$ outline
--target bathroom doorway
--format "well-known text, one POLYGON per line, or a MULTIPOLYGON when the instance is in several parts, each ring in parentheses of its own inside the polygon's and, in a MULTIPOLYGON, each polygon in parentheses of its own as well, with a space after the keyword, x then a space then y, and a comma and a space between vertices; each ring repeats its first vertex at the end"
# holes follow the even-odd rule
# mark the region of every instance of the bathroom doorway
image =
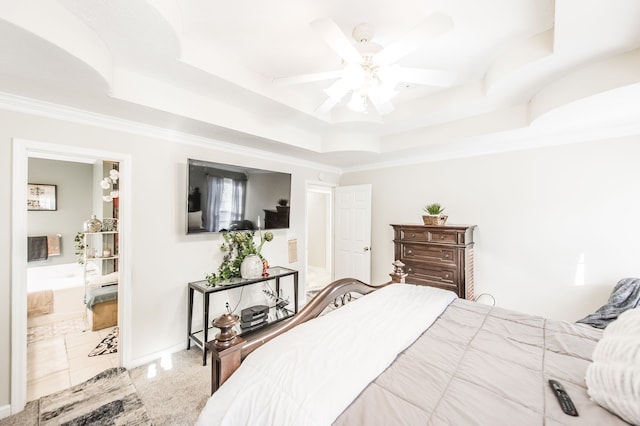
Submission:
POLYGON ((117 175, 111 174, 116 180, 111 180, 109 172, 118 169, 118 163, 99 159, 65 160, 48 158, 44 155, 33 154, 28 158, 27 270, 27 402, 83 382, 106 369, 118 366, 117 351, 117 272, 117 238, 117 233, 113 231, 93 236, 102 237, 100 244, 101 253, 89 253, 82 225, 94 214, 101 218, 118 218, 117 175), (99 311, 91 304, 91 291, 98 288, 102 292, 109 289, 115 301, 99 311), (54 188, 55 211, 36 207, 40 202, 38 194, 45 188, 54 188), (104 287, 94 285, 98 278, 108 277, 104 287), (105 186, 102 175, 110 179, 105 186))
MULTIPOLYGON (((123 231, 131 220, 127 187, 121 180, 108 188, 100 185, 111 169, 119 169, 119 177, 126 176, 128 172, 129 156, 116 153, 88 150, 81 148, 14 139, 14 184, 12 202, 14 235, 12 241, 12 306, 12 366, 11 409, 13 414, 22 410, 26 402, 82 382, 111 367, 126 366, 129 358, 127 340, 127 320, 130 316, 126 302, 128 293, 126 283, 131 281, 128 263, 124 261, 127 236, 123 231), (95 326, 95 317, 85 307, 86 283, 96 268, 95 263, 99 263, 100 275, 115 273, 117 283, 111 292, 117 301, 117 308, 109 313, 113 318, 105 324, 95 326), (82 263, 80 257, 87 258, 81 247, 84 243, 83 226, 93 213, 98 217, 111 219, 119 216, 118 232, 110 231, 107 244, 100 246, 101 253, 91 252, 91 262, 82 263), (30 196, 28 184, 56 184, 57 205, 55 211, 33 211, 26 208, 30 196), (53 237, 58 246, 47 256, 33 259, 29 237, 53 237), (64 174, 69 175, 81 174, 58 183, 64 174), (88 182, 86 188, 73 186, 80 181, 88 182), (110 267, 104 265, 109 250, 110 267), (102 197, 112 197, 107 203, 102 197), (34 299, 30 293, 39 293, 34 299)), ((115 221, 104 221, 112 226, 115 221)))

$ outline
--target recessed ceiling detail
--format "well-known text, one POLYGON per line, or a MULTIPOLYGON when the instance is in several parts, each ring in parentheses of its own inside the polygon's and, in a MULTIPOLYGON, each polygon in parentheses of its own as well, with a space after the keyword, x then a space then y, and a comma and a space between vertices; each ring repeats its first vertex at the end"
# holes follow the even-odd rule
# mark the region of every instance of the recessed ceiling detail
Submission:
POLYGON ((356 0, 347 3, 337 0, 254 2, 249 12, 243 2, 212 2, 208 0, 62 0, 55 2, 21 1, 0 3, 0 92, 16 95, 160 127, 195 137, 260 149, 346 170, 396 162, 417 161, 580 140, 596 134, 602 137, 636 133, 639 126, 620 124, 640 122, 637 93, 640 82, 640 3, 636 0, 585 1, 579 0, 456 0, 428 3, 403 0, 385 3, 356 0))

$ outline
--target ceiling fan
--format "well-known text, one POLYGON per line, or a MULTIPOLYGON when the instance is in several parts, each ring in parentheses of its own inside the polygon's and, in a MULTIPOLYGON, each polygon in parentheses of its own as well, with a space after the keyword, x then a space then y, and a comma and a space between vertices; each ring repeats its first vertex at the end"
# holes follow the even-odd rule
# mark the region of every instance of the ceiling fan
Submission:
POLYGON ((436 12, 421 23, 400 39, 384 47, 372 41, 374 33, 372 27, 366 23, 355 26, 352 35, 356 43, 351 42, 334 21, 328 18, 320 18, 311 22, 311 26, 342 59, 343 66, 341 70, 301 75, 274 79, 274 82, 283 85, 298 84, 333 79, 337 79, 332 85, 324 90, 328 97, 315 111, 325 113, 341 102, 344 97, 351 92, 351 98, 347 106, 353 111, 366 112, 369 101, 380 115, 389 114, 394 108, 390 100, 398 92, 394 89, 399 82, 436 86, 448 86, 455 83, 456 77, 447 71, 403 67, 392 63, 412 52, 428 41, 450 30, 453 26, 451 18, 436 12))

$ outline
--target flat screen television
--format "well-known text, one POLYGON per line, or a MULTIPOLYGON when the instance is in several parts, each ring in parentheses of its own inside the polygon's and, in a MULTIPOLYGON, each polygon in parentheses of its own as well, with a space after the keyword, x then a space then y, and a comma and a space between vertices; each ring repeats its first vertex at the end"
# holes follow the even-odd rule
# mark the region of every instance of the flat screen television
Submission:
POLYGON ((291 174, 279 172, 211 162, 192 159, 188 159, 188 179, 187 216, 186 233, 221 232, 232 230, 274 229, 289 228, 289 202, 291 194, 291 174), (281 200, 287 200, 287 206, 282 206, 281 200))

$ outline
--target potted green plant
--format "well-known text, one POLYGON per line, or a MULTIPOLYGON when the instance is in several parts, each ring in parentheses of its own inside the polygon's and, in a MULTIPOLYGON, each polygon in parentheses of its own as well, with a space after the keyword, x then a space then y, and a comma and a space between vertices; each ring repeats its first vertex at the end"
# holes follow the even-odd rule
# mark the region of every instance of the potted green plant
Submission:
POLYGON ((84 251, 85 247, 84 242, 84 232, 77 232, 76 236, 74 237, 75 249, 76 260, 78 264, 83 265, 84 263, 84 251))
MULTIPOLYGON (((262 265, 266 268, 268 263, 261 253, 262 248, 265 243, 273 240, 274 236, 272 232, 268 231, 263 233, 259 231, 260 243, 256 246, 254 239, 255 231, 229 231, 222 233, 224 241, 220 247, 221 251, 225 253, 221 264, 218 269, 218 272, 209 274, 205 277, 209 285, 214 287, 221 282, 240 277, 247 278, 242 276, 242 266, 244 260, 252 256, 262 265)), ((263 267, 259 268, 263 273, 263 267)))
POLYGON ((425 225, 444 225, 448 217, 448 216, 442 214, 445 208, 438 203, 433 203, 425 206, 423 209, 425 213, 422 217, 425 225))

